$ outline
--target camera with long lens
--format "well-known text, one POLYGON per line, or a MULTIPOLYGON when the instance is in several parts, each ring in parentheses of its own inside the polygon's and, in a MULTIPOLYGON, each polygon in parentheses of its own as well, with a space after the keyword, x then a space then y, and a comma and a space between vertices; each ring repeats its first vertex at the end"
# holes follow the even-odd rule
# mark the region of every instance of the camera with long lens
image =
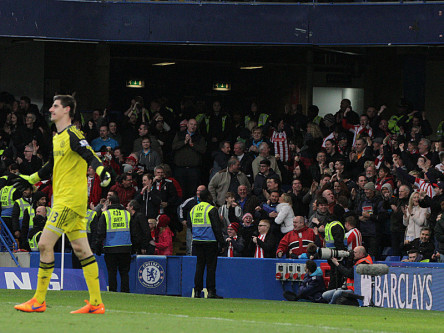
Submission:
POLYGON ((329 248, 319 248, 317 253, 320 260, 321 259, 327 259, 327 260, 332 258, 341 259, 351 257, 352 259, 354 254, 353 250, 349 251, 333 249, 329 248))

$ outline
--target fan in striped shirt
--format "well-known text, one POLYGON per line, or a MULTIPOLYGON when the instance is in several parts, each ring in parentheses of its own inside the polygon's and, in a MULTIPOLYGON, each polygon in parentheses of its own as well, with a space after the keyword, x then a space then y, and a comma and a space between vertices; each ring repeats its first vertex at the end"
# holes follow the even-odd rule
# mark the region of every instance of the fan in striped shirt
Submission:
POLYGON ((348 248, 348 250, 352 250, 356 247, 358 246, 362 246, 362 237, 361 233, 356 227, 356 220, 354 216, 348 216, 345 220, 345 228, 347 232, 346 231, 344 242, 345 244, 348 248))

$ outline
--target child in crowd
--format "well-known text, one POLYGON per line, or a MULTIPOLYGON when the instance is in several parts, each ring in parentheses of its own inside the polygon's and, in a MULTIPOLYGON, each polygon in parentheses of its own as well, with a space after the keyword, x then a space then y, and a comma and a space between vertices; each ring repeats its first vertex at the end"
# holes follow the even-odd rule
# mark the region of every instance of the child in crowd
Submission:
POLYGON ((155 253, 157 255, 173 255, 173 244, 172 239, 174 235, 168 226, 170 222, 170 218, 167 215, 163 214, 158 217, 157 225, 155 231, 155 248, 156 246, 155 253))
POLYGON ((236 203, 236 199, 234 193, 228 191, 225 196, 225 204, 219 208, 219 214, 223 223, 223 229, 222 231, 225 236, 227 235, 227 228, 231 221, 240 221, 242 217, 242 210, 240 206, 236 203))

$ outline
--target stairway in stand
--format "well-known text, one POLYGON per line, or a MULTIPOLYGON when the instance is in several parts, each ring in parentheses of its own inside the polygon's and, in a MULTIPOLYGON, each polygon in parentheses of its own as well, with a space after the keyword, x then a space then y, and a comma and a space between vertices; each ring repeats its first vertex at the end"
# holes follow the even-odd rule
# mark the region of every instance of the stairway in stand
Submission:
POLYGON ((183 256, 186 255, 186 228, 184 228, 181 232, 176 235, 175 236, 173 240, 173 254, 178 256, 183 255, 183 256))

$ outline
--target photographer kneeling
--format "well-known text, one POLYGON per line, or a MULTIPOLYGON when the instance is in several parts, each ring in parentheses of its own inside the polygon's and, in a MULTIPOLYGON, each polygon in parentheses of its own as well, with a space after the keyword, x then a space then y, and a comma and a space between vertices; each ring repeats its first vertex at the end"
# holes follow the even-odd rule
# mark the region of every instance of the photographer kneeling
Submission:
POLYGON ((347 279, 342 287, 337 289, 327 291, 323 293, 322 297, 330 304, 336 304, 338 298, 344 293, 354 293, 354 267, 360 264, 373 264, 372 258, 367 253, 363 246, 358 246, 353 250, 354 254, 353 260, 354 264, 352 267, 348 267, 340 265, 339 261, 335 258, 331 258, 331 262, 335 265, 338 271, 347 279))

